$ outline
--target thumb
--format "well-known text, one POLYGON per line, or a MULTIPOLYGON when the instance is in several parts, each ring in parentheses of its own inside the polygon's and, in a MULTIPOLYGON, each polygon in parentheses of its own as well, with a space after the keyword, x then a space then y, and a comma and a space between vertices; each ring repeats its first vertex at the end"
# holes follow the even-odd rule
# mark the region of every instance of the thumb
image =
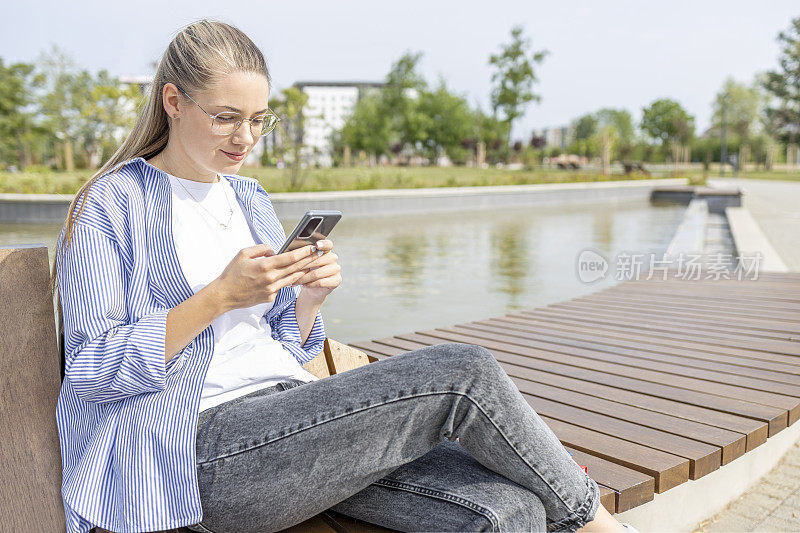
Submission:
POLYGON ((257 245, 245 248, 243 250, 248 258, 254 258, 264 256, 271 256, 275 254, 272 248, 267 244, 257 244, 257 245))

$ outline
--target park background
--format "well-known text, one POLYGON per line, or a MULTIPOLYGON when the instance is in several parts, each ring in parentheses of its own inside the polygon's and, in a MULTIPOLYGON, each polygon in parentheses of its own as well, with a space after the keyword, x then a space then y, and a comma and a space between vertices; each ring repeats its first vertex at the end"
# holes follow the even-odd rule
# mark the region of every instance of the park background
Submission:
MULTIPOLYGON (((180 27, 207 16, 242 28, 265 52, 274 81, 270 104, 282 117, 281 127, 261 143, 239 173, 258 177, 268 192, 417 188, 409 197, 424 198, 427 187, 477 186, 470 191, 489 196, 480 186, 560 182, 636 180, 623 182, 504 188, 509 191, 547 190, 553 204, 512 208, 498 201, 493 210, 355 217, 348 211, 334 237, 347 282, 325 302, 326 333, 347 343, 445 326, 566 301, 614 283, 589 286, 575 276, 576 259, 586 246, 612 257, 625 251, 660 254, 671 245, 685 220, 685 206, 651 203, 646 196, 659 177, 689 178, 692 183, 745 189, 744 205, 793 271, 800 270, 798 142, 800 138, 800 11, 795 2, 671 2, 667 5, 637 2, 409 2, 387 5, 362 2, 244 3, 234 7, 211 2, 59 3, 34 1, 6 6, 0 27, 0 195, 7 204, 43 205, 55 200, 35 193, 58 193, 61 204, 82 186, 119 146, 144 102, 158 56, 180 27), (590 202, 565 202, 566 191, 590 197, 590 202)), ((796 498, 800 498, 799 448, 796 444, 787 461, 719 518, 698 522, 699 531, 743 529, 797 530, 796 498), (785 493, 771 492, 779 481, 785 493)), ((51 258, 62 221, 0 223, 0 245, 45 243, 51 258)), ((727 238, 711 244, 732 250, 729 224, 718 214, 711 229, 727 238)), ((466 197, 464 190, 429 193, 466 197)), ((311 198, 325 194, 272 196, 311 198)))
POLYGON ((244 4, 234 12, 209 2, 162 4, 55 4, 33 2, 9 6, 0 36, 0 193, 74 193, 119 146, 146 97, 159 53, 180 27, 205 16, 233 23, 249 34, 266 54, 274 81, 269 104, 283 119, 276 130, 255 148, 241 173, 257 177, 269 192, 519 184, 685 175, 697 183, 720 173, 796 180, 800 129, 800 18, 792 2, 774 2, 765 10, 744 2, 706 3, 672 2, 667 8, 629 2, 604 3, 568 2, 557 5, 499 2, 489 7, 475 2, 425 4, 418 2, 377 8, 367 3, 244 4), (63 25, 67 13, 81 13, 63 25))

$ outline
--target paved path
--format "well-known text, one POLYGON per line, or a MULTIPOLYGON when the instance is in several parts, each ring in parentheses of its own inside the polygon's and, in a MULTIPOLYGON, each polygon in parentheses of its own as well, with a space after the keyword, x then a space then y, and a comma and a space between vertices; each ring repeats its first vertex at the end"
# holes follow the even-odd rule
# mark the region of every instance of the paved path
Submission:
POLYGON ((710 186, 740 187, 745 192, 743 204, 750 212, 787 267, 792 271, 800 272, 800 181, 754 180, 742 178, 715 178, 707 180, 710 186))
MULTIPOLYGON (((780 531, 800 532, 800 441, 787 453, 779 464, 769 473, 720 513, 699 525, 697 532, 780 531)), ((743 205, 749 210, 772 245, 790 270, 800 271, 800 182, 788 182, 764 180, 734 179, 709 179, 710 186, 734 186, 742 188, 745 193, 743 205)))
POLYGON ((794 532, 800 531, 800 441, 786 453, 779 464, 769 473, 720 513, 700 524, 696 532, 722 533, 747 531, 794 532))

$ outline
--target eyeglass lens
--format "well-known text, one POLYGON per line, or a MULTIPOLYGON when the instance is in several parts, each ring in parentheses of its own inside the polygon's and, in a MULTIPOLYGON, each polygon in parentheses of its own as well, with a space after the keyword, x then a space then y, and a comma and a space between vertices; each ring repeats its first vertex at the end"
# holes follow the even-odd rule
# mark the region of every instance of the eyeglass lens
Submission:
MULTIPOLYGON (((243 116, 234 112, 229 113, 222 113, 214 117, 212 128, 215 133, 223 135, 228 135, 236 131, 244 120, 243 116)), ((249 125, 253 136, 262 136, 267 134, 272 131, 277 123, 277 118, 273 115, 270 114, 254 118, 249 121, 249 125)))

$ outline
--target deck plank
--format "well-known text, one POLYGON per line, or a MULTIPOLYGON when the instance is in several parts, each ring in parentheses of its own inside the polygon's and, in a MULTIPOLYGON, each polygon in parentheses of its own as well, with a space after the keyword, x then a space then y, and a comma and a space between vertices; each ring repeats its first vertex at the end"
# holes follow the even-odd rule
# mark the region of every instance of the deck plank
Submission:
POLYGON ((566 337, 581 335, 597 337, 598 342, 625 342, 635 347, 636 343, 646 346, 660 346, 667 350, 681 350, 706 354, 720 354, 740 359, 742 365, 753 364, 759 364, 771 361, 788 365, 795 368, 799 364, 796 356, 719 346, 696 339, 690 341, 676 340, 663 337, 650 336, 635 332, 610 331, 600 326, 586 323, 578 324, 532 317, 520 314, 511 314, 503 316, 487 319, 481 322, 489 322, 524 331, 548 333, 555 336, 566 337))
POLYGON ((504 322, 487 320, 451 326, 452 329, 471 329, 503 335, 509 338, 518 337, 602 351, 609 351, 634 357, 667 361, 686 366, 696 366, 708 369, 712 368, 725 372, 791 383, 797 383, 800 372, 800 364, 789 364, 706 352, 666 346, 655 342, 629 341, 621 337, 615 338, 584 334, 576 331, 569 333, 542 328, 538 330, 529 327, 527 331, 504 322))
POLYGON ((749 335, 755 335, 779 339, 789 334, 800 333, 800 322, 791 318, 783 320, 765 320, 760 314, 757 318, 742 316, 730 317, 716 311, 713 317, 706 313, 697 312, 693 306, 680 309, 672 309, 649 305, 639 304, 634 308, 624 303, 613 303, 588 299, 577 299, 547 306, 548 309, 571 310, 584 311, 589 310, 600 313, 632 318, 649 323, 661 324, 667 319, 670 324, 682 324, 706 331, 717 331, 727 333, 745 332, 749 335))
POLYGON ((550 307, 544 307, 531 311, 521 311, 525 315, 550 318, 575 323, 589 323, 598 324, 616 331, 628 331, 633 330, 667 338, 689 340, 700 337, 708 341, 724 346, 746 347, 752 350, 781 353, 791 355, 800 355, 800 346, 789 340, 753 339, 752 334, 731 333, 703 330, 683 324, 673 324, 666 321, 660 324, 633 318, 622 317, 609 313, 592 312, 591 308, 584 311, 566 310, 550 307))
POLYGON ((430 338, 439 339, 433 342, 459 342, 482 345, 508 362, 513 362, 525 366, 544 366, 571 375, 581 374, 594 376, 600 383, 622 377, 630 378, 639 382, 639 387, 651 393, 657 390, 661 393, 673 393, 676 398, 702 398, 708 406, 768 422, 770 436, 787 427, 787 409, 753 402, 743 399, 745 395, 739 388, 735 391, 740 397, 729 397, 720 395, 708 390, 709 385, 701 380, 693 380, 630 367, 623 364, 589 360, 564 353, 553 352, 485 340, 469 336, 444 332, 437 330, 430 336, 415 333, 396 336, 401 339, 412 340, 418 339, 431 343, 430 338), (591 366, 592 370, 586 370, 585 366, 591 366), (668 381, 671 385, 660 385, 668 381))
POLYGON ((589 475, 601 486, 607 487, 615 494, 615 512, 622 512, 653 500, 655 483, 654 478, 647 475, 575 449, 567 447, 576 462, 587 467, 589 475))

